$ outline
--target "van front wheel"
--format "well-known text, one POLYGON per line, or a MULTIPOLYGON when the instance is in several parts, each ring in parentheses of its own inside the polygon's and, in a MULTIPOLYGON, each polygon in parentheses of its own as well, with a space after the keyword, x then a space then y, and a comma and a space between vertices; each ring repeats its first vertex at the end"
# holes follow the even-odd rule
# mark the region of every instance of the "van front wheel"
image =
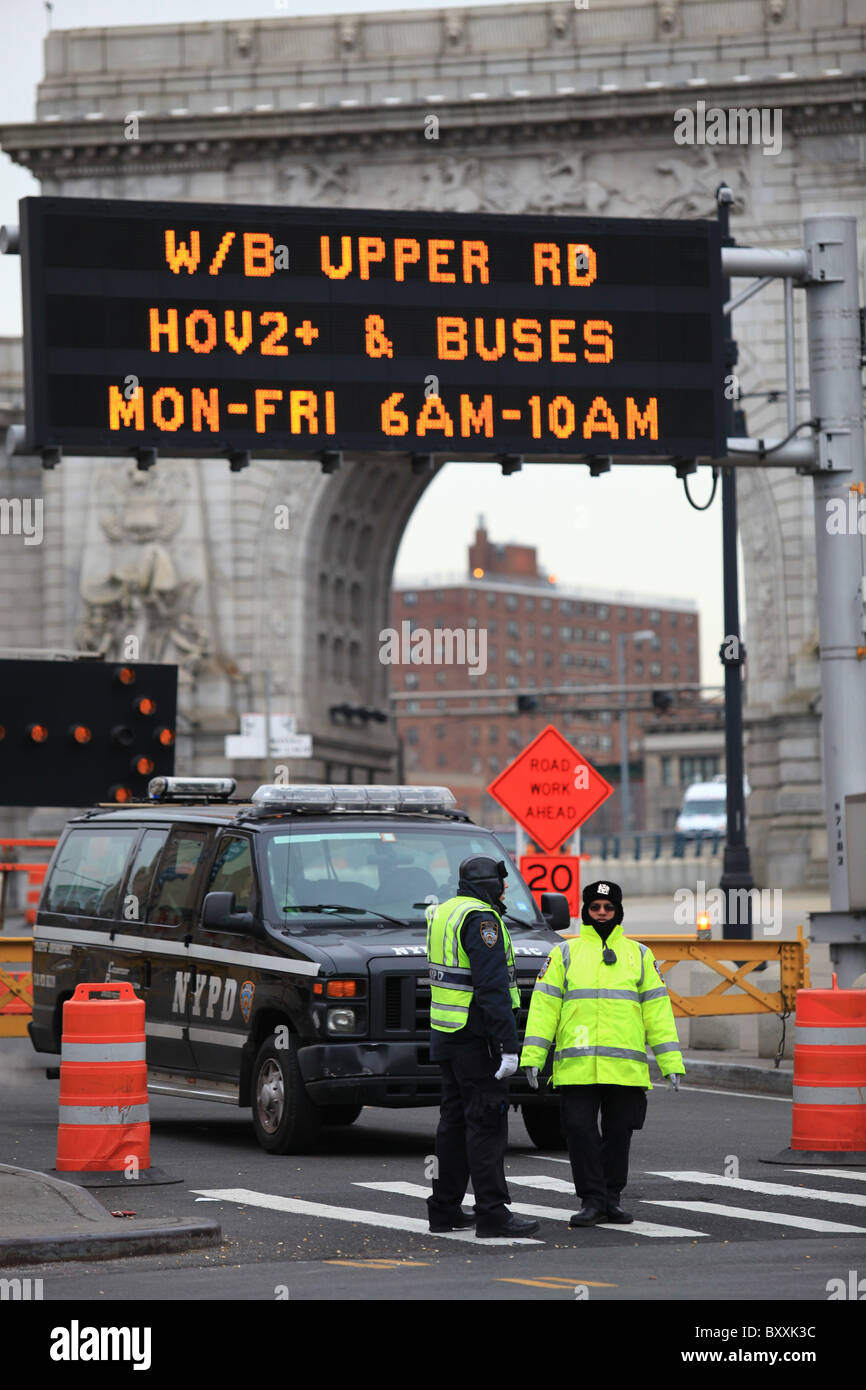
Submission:
MULTIPOLYGON (((269 1153, 283 1154, 306 1151, 318 1138, 321 1127, 320 1115, 307 1096, 298 1064, 296 1039, 289 1034, 287 1046, 277 1046, 275 1035, 270 1035, 261 1046, 255 1060, 252 1078, 252 1111, 253 1125, 259 1144, 269 1153)), ((280 1029, 281 1041, 286 1035, 285 1029, 280 1029)))

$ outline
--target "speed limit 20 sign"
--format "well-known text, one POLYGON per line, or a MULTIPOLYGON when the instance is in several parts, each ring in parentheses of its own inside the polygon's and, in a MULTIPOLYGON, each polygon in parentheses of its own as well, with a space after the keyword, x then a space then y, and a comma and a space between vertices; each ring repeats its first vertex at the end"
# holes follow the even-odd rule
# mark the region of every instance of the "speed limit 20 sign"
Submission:
POLYGON ((568 901, 570 915, 577 918, 581 916, 580 895, 580 859, 576 856, 530 855, 521 856, 519 865, 520 871, 540 909, 542 893, 555 892, 563 894, 568 901))

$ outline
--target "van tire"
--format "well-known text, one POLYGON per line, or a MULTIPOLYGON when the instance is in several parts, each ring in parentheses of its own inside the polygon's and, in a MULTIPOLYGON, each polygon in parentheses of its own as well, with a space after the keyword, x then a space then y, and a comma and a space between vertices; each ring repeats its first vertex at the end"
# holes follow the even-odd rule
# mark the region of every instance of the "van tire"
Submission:
POLYGON ((308 1098, 298 1064, 296 1038, 289 1034, 288 1047, 278 1047, 273 1033, 262 1044, 255 1059, 251 1081, 251 1098, 253 1125, 259 1144, 269 1153, 281 1154, 303 1152, 310 1148, 319 1136, 321 1127, 321 1114, 308 1098))
POLYGON ((525 1105, 521 1107, 523 1121, 530 1138, 536 1147, 543 1150, 565 1150, 567 1146, 561 1127, 559 1105, 525 1105))

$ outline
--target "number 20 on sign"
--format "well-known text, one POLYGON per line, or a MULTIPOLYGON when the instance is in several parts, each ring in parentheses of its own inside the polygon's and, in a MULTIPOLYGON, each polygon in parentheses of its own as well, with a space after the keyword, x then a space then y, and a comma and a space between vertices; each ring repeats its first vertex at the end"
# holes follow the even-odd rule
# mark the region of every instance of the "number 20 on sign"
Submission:
POLYGON ((580 859, 576 856, 552 856, 537 854, 522 855, 519 864, 520 871, 540 910, 542 894, 552 892, 560 893, 567 897, 570 916, 579 918, 581 914, 580 895, 580 859))

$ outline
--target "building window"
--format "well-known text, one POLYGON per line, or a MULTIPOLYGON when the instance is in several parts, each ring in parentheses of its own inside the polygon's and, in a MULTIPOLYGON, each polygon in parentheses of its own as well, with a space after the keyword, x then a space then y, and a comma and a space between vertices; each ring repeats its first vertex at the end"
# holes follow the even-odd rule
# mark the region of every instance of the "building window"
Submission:
POLYGON ((674 786, 674 760, 672 756, 667 755, 661 757, 661 777, 662 785, 667 786, 674 786))
POLYGON ((470 616, 467 620, 467 627, 474 629, 478 627, 478 621, 476 617, 470 616))
POLYGON ((609 630, 603 629, 599 629, 596 635, 597 641, 603 644, 609 644, 611 640, 611 635, 609 630))
POLYGON ((687 654, 695 654, 695 640, 691 638, 687 640, 687 654))
POLYGON ((494 592, 488 592, 487 599, 488 597, 488 607, 492 607, 496 606, 497 600, 497 594, 494 592))
POLYGON ((445 751, 440 751, 437 756, 437 766, 443 768, 447 766, 447 755, 445 751))
POLYGON ((612 736, 608 735, 599 735, 599 748, 603 751, 610 751, 612 747, 612 736))
POLYGON ((617 614, 619 621, 625 621, 627 617, 627 611, 625 607, 619 606, 617 614))
POLYGON ((436 671, 435 680, 438 685, 445 685, 448 680, 448 673, 443 670, 436 671))
POLYGON ((552 600, 549 598, 543 598, 541 601, 541 610, 544 612, 550 612, 552 609, 552 600))
POLYGON ((498 738, 499 730, 497 725, 491 724, 488 728, 488 744, 494 744, 498 742, 498 738))
POLYGON ((678 652, 679 648, 678 640, 675 638, 671 638, 669 644, 670 651, 673 655, 678 652))
POLYGON ((527 612, 533 612, 535 607, 535 600, 531 597, 526 597, 524 600, 524 610, 527 612))
POLYGON ((440 724, 440 725, 435 726, 435 735, 438 740, 443 740, 446 736, 446 729, 444 725, 440 724))
POLYGON ((678 680, 679 676, 679 666, 675 664, 671 666, 670 670, 671 680, 678 680))
POLYGON ((553 633, 553 629, 551 624, 544 624, 542 627, 542 637, 548 639, 552 637, 553 633))
POLYGON ((522 662, 522 658, 519 649, 511 647, 506 650, 506 660, 512 665, 520 665, 522 662))
POLYGON ((655 677, 661 676, 662 671, 662 667, 660 662, 652 662, 650 666, 650 674, 655 677))
POLYGON ((470 727, 470 743, 473 745, 478 745, 480 741, 480 726, 475 725, 470 727))
POLYGON ((505 606, 510 611, 516 611, 519 606, 519 597, 514 594, 507 594, 505 597, 505 606))
POLYGON ((506 686, 510 688, 516 688, 520 683, 518 676, 510 673, 506 678, 506 686))
POLYGON ((527 624, 526 631, 526 636, 529 638, 535 638, 535 624, 531 622, 527 624))
POLYGON ((598 663, 599 669, 604 672, 609 672, 611 668, 611 663, 610 658, 606 656, 599 657, 598 663))
POLYGON ((494 688, 499 684, 497 673, 489 673, 487 679, 487 683, 490 688, 494 688))
POLYGON ((650 610, 649 621, 651 625, 660 623, 661 619, 661 614, 660 610, 650 610))
POLYGON ((519 748, 522 744, 523 740, 523 736, 518 729, 510 729, 508 735, 508 741, 511 746, 519 748))
POLYGON ((670 627, 677 627, 678 614, 674 612, 669 615, 669 623, 670 627))
POLYGON ((657 637, 653 637, 651 645, 653 650, 657 651, 661 650, 661 640, 657 637))
POLYGON ((534 649, 525 649, 525 660, 527 665, 533 664, 535 660, 535 654, 534 649))
POLYGON ((435 590, 433 596, 435 601, 442 601, 444 598, 444 592, 441 590, 435 590))
POLYGON ((507 625, 507 631, 509 636, 515 639, 519 639, 520 633, 520 628, 518 622, 514 621, 509 621, 507 625))
POLYGON ((437 711, 441 712, 445 712, 447 701, 443 698, 437 698, 436 703, 436 707, 437 711))
POLYGON ((554 661, 554 654, 548 650, 543 653, 543 663, 545 667, 549 667, 553 665, 554 661))
POLYGON ((709 781, 720 772, 721 755, 698 755, 696 756, 681 756, 680 761, 680 779, 681 785, 686 785, 696 782, 704 782, 709 781))
POLYGON ((406 713, 418 713, 420 708, 420 702, 416 700, 411 700, 406 702, 406 713))
POLYGON ((572 630, 570 626, 561 626, 559 629, 559 636, 561 641, 570 641, 572 638, 572 630))
POLYGON ((476 757, 472 759, 471 770, 474 775, 480 775, 482 768, 482 761, 480 757, 476 757))
POLYGON ((495 756, 490 756, 488 759, 488 768, 491 773, 496 774, 499 769, 499 759, 495 756))
POLYGON ((497 659, 497 649, 495 645, 490 645, 487 652, 488 660, 492 662, 497 659))
POLYGON ((559 607, 560 615, 564 617, 571 616, 573 609, 573 605, 571 601, 567 600, 561 600, 559 607))
POLYGON ((419 730, 413 726, 407 730, 407 740, 409 744, 416 745, 419 740, 419 730))
POLYGON ((598 605, 598 618, 605 621, 609 616, 610 611, 608 605, 598 605))
POLYGON ((419 682, 419 678, 417 674, 412 672, 406 674, 405 679, 405 685, 407 689, 417 689, 419 682))
POLYGON ((634 663, 633 668, 634 674, 637 676, 642 676, 644 669, 643 662, 637 659, 634 663))

